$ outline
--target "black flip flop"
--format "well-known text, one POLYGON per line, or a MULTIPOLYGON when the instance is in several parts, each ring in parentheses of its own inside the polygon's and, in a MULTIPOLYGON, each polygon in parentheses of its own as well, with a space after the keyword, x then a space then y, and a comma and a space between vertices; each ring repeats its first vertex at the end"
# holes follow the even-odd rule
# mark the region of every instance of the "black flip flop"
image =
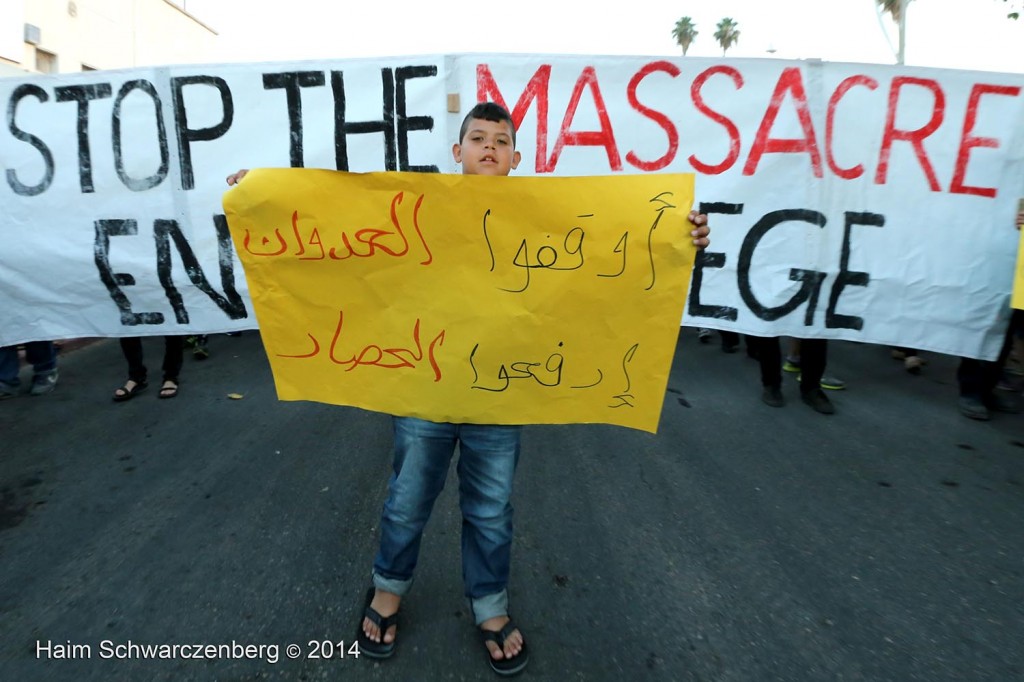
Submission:
POLYGON ((513 676, 523 671, 529 662, 529 653, 524 635, 521 651, 515 656, 510 658, 493 659, 490 649, 485 645, 488 641, 493 642, 503 651, 505 642, 512 632, 520 628, 510 619, 500 631, 480 630, 484 643, 486 656, 492 670, 500 676, 513 676))
POLYGON ((380 659, 390 658, 394 653, 397 640, 397 629, 395 640, 389 643, 383 641, 384 635, 390 627, 397 625, 398 621, 398 612, 389 616, 385 617, 370 606, 375 593, 375 588, 371 587, 366 594, 363 612, 360 617, 357 629, 357 641, 361 653, 371 658, 380 659), (368 638, 364 632, 362 626, 363 618, 367 618, 377 626, 382 638, 381 642, 376 642, 368 638))
MULTIPOLYGON (((114 391, 113 397, 113 401, 118 402, 126 401, 132 399, 138 393, 147 387, 148 383, 146 381, 136 382, 136 385, 132 389, 127 389, 127 380, 125 384, 114 391), (121 390, 121 394, 117 392, 121 390)), ((130 378, 128 381, 133 381, 130 378)))

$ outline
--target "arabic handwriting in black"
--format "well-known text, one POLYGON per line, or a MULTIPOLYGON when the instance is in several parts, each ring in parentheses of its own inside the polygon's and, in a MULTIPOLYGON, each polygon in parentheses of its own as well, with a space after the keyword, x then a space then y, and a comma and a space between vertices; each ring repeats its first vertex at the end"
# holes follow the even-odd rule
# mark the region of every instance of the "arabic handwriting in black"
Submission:
POLYGON ((636 398, 631 392, 631 379, 629 375, 628 366, 632 361, 639 347, 639 343, 636 343, 627 350, 623 357, 622 364, 622 370, 625 377, 625 387, 622 393, 613 396, 612 399, 619 401, 608 406, 612 409, 625 406, 630 407, 636 407, 632 401, 636 398))

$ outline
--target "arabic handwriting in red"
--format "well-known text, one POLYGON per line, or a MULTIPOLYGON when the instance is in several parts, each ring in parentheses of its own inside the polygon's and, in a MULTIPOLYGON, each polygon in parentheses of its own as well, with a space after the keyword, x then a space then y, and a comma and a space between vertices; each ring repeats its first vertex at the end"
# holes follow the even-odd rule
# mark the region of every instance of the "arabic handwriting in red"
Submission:
MULTIPOLYGON (((333 363, 346 366, 346 371, 352 371, 360 366, 374 366, 388 369, 409 368, 416 368, 424 358, 424 351, 420 336, 421 320, 417 317, 412 332, 413 348, 383 348, 376 344, 369 344, 347 359, 340 359, 337 354, 339 342, 344 324, 344 310, 339 310, 338 322, 330 345, 329 356, 333 363)), ((443 375, 434 350, 444 344, 445 330, 441 330, 430 343, 427 349, 427 358, 434 376, 434 381, 438 383, 443 375)))
MULTIPOLYGON (((249 227, 244 230, 243 247, 249 254, 259 257, 274 257, 290 255, 301 260, 322 260, 328 256, 334 260, 345 260, 351 258, 369 258, 381 253, 394 257, 403 257, 409 255, 411 246, 399 209, 405 200, 405 192, 398 192, 390 199, 389 220, 394 229, 373 228, 369 227, 357 230, 351 236, 347 230, 342 230, 340 234, 341 247, 335 246, 325 249, 321 226, 313 226, 305 237, 300 230, 300 214, 298 210, 293 211, 291 218, 291 234, 295 244, 290 243, 279 228, 274 228, 272 236, 263 236, 256 245, 249 227), (292 252, 287 254, 291 246, 292 252)), ((416 197, 411 213, 412 230, 416 239, 415 245, 422 248, 423 255, 420 265, 430 265, 433 261, 433 255, 420 224, 420 211, 426 196, 421 194, 416 197)))
MULTIPOLYGON (((385 348, 377 344, 368 344, 347 358, 339 357, 339 347, 345 320, 344 310, 339 310, 338 319, 328 351, 328 357, 333 364, 345 366, 345 372, 350 372, 361 366, 372 366, 386 369, 417 368, 426 358, 436 383, 442 379, 442 370, 437 358, 437 351, 443 344, 447 332, 443 329, 429 342, 425 354, 421 337, 421 321, 418 317, 414 323, 412 331, 412 346, 407 348, 399 347, 391 347, 385 348)), ((291 354, 285 353, 276 353, 277 357, 288 359, 310 359, 320 354, 321 344, 312 333, 306 332, 313 345, 311 351, 291 354)))

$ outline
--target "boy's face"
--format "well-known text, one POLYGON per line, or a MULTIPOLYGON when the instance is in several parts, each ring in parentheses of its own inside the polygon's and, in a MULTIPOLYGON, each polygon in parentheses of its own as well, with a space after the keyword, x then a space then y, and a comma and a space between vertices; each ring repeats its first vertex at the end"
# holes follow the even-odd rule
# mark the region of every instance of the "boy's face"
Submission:
POLYGON ((521 157, 519 152, 514 150, 513 145, 512 131, 508 122, 499 122, 473 118, 461 143, 453 146, 453 155, 455 162, 461 164, 463 174, 472 174, 502 176, 507 175, 518 166, 521 157))

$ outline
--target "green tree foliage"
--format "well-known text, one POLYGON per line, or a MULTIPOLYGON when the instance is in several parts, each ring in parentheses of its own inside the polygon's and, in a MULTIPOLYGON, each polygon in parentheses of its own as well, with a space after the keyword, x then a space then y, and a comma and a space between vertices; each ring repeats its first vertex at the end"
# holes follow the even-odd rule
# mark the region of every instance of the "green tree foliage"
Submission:
MULTIPOLYGON (((898 24, 901 20, 901 0, 876 0, 876 3, 880 6, 883 13, 889 13, 894 21, 898 24)), ((910 0, 906 0, 908 4, 910 0)))
MULTIPOLYGON (((881 14, 889 14, 898 27, 899 35, 899 45, 897 53, 897 64, 904 64, 905 46, 906 40, 905 36, 906 24, 905 10, 912 0, 875 0, 881 14)), ((1009 7, 1007 17, 1014 20, 1018 19, 1020 15, 1020 8, 1024 0, 1000 0, 1009 7)))
POLYGON ((713 36, 722 48, 724 57, 729 48, 738 42, 740 34, 737 23, 731 18, 726 17, 719 21, 716 27, 717 30, 713 36))
POLYGON ((672 31, 672 35, 676 42, 682 48, 682 54, 685 56, 690 46, 693 42, 698 34, 695 25, 690 17, 684 16, 677 21, 672 31))
MULTIPOLYGON (((881 7, 883 13, 889 13, 897 24, 900 22, 900 0, 876 0, 877 4, 881 7)), ((1000 0, 1007 6, 1008 12, 1007 17, 1014 20, 1019 19, 1024 0, 1000 0)), ((912 0, 906 0, 908 4, 912 0)))

